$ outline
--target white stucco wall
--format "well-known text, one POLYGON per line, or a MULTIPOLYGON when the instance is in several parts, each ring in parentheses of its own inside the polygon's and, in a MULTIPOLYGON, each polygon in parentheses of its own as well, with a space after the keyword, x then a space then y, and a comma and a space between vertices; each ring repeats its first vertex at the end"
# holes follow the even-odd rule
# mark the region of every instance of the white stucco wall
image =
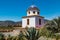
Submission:
POLYGON ((44 26, 44 18, 36 17, 31 17, 29 18, 23 18, 22 21, 22 28, 29 27, 29 28, 32 27, 40 27, 44 26), (27 25, 27 19, 29 19, 29 25, 27 25), (41 25, 39 25, 39 19, 41 19, 41 25))
POLYGON ((31 27, 35 27, 35 17, 31 17, 29 18, 23 18, 22 21, 22 28, 29 27, 30 28, 31 27), (27 19, 29 19, 29 25, 27 25, 27 19))
POLYGON ((35 20, 35 25, 36 27, 40 27, 44 26, 44 18, 36 17, 35 20), (39 19, 41 19, 41 25, 39 25, 39 19))
POLYGON ((28 10, 27 15, 27 16, 36 15, 40 15, 36 12, 40 12, 38 11, 33 10, 35 11, 35 15, 32 10, 31 12, 30 10, 30 15, 28 10))

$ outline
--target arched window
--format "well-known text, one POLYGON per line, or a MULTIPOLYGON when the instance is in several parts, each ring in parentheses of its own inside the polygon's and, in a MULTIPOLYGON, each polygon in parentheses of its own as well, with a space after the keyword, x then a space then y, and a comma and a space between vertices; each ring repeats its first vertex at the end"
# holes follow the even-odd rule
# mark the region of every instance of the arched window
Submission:
POLYGON ((27 25, 29 25, 29 19, 27 19, 27 25))
POLYGON ((30 10, 29 13, 30 15, 30 10))
POLYGON ((35 14, 35 11, 32 12, 35 14))
POLYGON ((40 13, 38 12, 37 12, 38 14, 40 13))
POLYGON ((41 25, 41 19, 39 19, 39 25, 41 25))

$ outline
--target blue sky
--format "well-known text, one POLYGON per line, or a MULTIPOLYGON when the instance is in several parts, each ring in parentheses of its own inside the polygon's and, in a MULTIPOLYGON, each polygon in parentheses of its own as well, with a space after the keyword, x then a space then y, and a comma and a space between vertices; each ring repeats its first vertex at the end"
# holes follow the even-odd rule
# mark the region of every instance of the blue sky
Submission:
POLYGON ((22 16, 26 16, 27 12, 26 14, 26 10, 29 9, 27 8, 33 4, 37 6, 40 10, 40 15, 45 17, 45 19, 49 19, 50 20, 56 17, 60 16, 60 0, 0 0, 0 21, 8 20, 17 21, 21 21, 22 17, 22 16))

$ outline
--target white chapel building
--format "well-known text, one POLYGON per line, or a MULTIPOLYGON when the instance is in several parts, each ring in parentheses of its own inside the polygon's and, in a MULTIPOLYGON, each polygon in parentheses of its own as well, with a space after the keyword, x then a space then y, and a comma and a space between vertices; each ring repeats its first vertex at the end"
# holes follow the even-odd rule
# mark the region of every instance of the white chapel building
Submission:
POLYGON ((40 15, 40 10, 35 6, 34 5, 30 6, 27 10, 27 16, 22 17, 22 28, 27 28, 25 27, 31 28, 29 27, 39 28, 43 26, 44 24, 44 17, 38 15, 40 15))

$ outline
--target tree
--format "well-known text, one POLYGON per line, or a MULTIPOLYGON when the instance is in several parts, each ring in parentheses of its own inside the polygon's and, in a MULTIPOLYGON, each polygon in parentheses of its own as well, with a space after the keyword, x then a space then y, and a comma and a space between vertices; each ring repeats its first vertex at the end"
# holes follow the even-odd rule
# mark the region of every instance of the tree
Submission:
POLYGON ((56 18, 47 22, 47 24, 45 25, 47 29, 55 33, 56 33, 60 32, 60 17, 56 18))
POLYGON ((54 22, 56 27, 57 27, 57 31, 60 32, 60 17, 53 19, 54 22))
POLYGON ((43 36, 44 38, 44 36, 48 38, 51 37, 52 38, 54 34, 55 33, 53 33, 50 31, 46 29, 48 28, 44 27, 39 29, 41 30, 39 31, 41 36, 43 36))

